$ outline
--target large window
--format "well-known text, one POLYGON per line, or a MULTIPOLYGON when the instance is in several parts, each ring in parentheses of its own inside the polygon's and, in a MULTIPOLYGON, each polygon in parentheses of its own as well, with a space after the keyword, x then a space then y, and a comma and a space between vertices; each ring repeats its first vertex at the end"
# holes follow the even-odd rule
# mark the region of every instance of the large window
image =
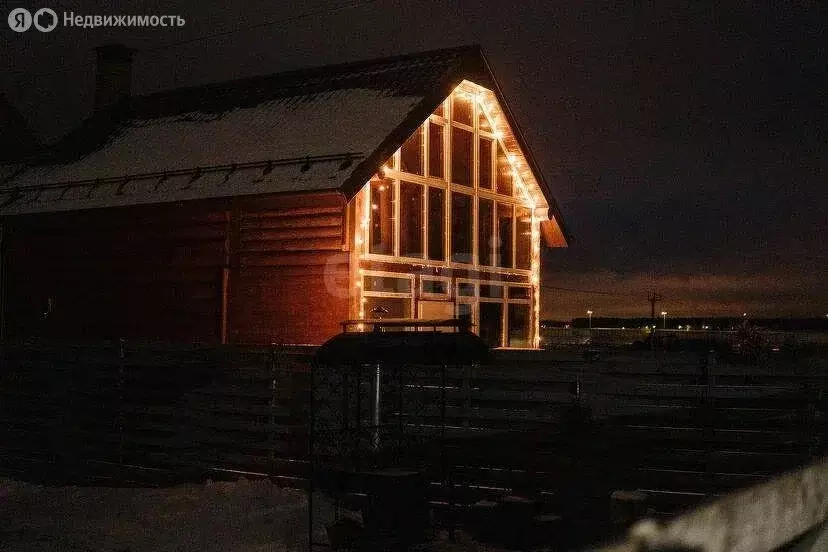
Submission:
POLYGON ((502 328, 503 304, 499 302, 480 302, 480 314, 479 335, 484 342, 493 347, 501 347, 502 328))
POLYGON ((439 188, 430 187, 428 193, 428 258, 432 260, 445 260, 445 192, 439 188))
POLYGON ((453 192, 451 198, 451 217, 452 255, 451 257, 454 262, 467 263, 472 263, 472 256, 473 200, 472 196, 457 192, 453 192))
POLYGON ((452 119, 456 122, 471 126, 473 123, 473 108, 471 96, 455 94, 453 97, 453 102, 452 119))
POLYGON ((424 187, 419 184, 401 181, 400 186, 400 256, 415 257, 423 257, 424 219, 424 187))
POLYGON ((413 277, 409 275, 396 275, 392 273, 367 271, 364 275, 362 284, 364 301, 363 305, 365 317, 374 319, 407 318, 412 317, 413 277))
POLYGON ((437 111, 409 137, 387 165, 391 168, 382 180, 374 180, 371 185, 371 217, 369 243, 369 253, 442 262, 455 262, 499 269, 529 271, 532 266, 532 236, 531 211, 515 193, 511 160, 501 140, 495 137, 486 117, 476 108, 471 94, 456 94, 445 105, 446 109, 437 111))
POLYGON ((528 348, 532 346, 532 290, 530 284, 508 284, 502 281, 494 281, 463 279, 457 282, 457 301, 469 301, 473 293, 478 306, 476 321, 479 335, 489 346, 500 347, 528 348))
POLYGON ((479 141, 479 161, 478 165, 479 169, 479 187, 482 189, 491 190, 493 186, 492 175, 492 157, 493 141, 482 136, 479 141))
POLYGON ((510 303, 508 309, 508 339, 506 345, 508 347, 516 347, 521 348, 530 347, 530 309, 528 304, 510 303))
POLYGON ((365 308, 366 318, 375 319, 411 318, 411 300, 406 298, 368 296, 366 299, 365 308))
POLYGON ((371 198, 370 211, 371 215, 370 238, 370 244, 369 249, 370 253, 389 255, 393 255, 394 207, 394 185, 391 179, 386 178, 372 181, 370 185, 371 198))
POLYGON ((496 181, 496 189, 497 193, 512 196, 512 170, 511 165, 508 160, 507 156, 502 147, 498 145, 497 149, 496 166, 497 164, 496 181))
POLYGON ((505 268, 513 268, 513 262, 513 206, 510 204, 498 203, 496 208, 497 214, 497 233, 498 239, 497 246, 497 266, 505 268))
MULTIPOLYGON (((508 138, 504 142, 501 125, 504 117, 494 106, 491 121, 470 93, 453 94, 404 142, 385 166, 382 179, 373 178, 367 193, 355 205, 364 210, 350 214, 349 235, 357 236, 363 252, 383 257, 367 257, 359 263, 362 270, 377 273, 370 279, 363 279, 361 311, 368 317, 406 317, 438 312, 469 316, 483 340, 495 347, 531 347, 536 336, 534 305, 537 289, 533 279, 533 214, 526 194, 519 193, 520 175, 513 170, 521 163, 508 138), (367 231, 362 230, 366 213, 369 217, 367 231), (421 275, 408 282, 405 278, 415 272, 421 275)), ((470 86, 467 91, 481 93, 470 86)))
POLYGON ((443 143, 444 127, 433 122, 429 124, 429 176, 442 179, 444 175, 444 166, 443 143))
POLYGON ((515 246, 516 268, 529 270, 531 267, 531 234, 532 230, 530 209, 523 207, 517 207, 515 215, 515 231, 516 235, 515 242, 515 246))
POLYGON ((451 178, 453 183, 469 186, 473 185, 472 184, 473 148, 473 139, 474 135, 470 132, 456 127, 452 127, 452 144, 451 167, 452 167, 451 178))
POLYGON ((493 264, 494 240, 494 202, 490 199, 483 198, 479 198, 478 219, 478 254, 479 264, 485 266, 490 266, 493 264))
POLYGON ((400 171, 421 175, 423 174, 423 131, 421 126, 402 144, 400 151, 400 171))

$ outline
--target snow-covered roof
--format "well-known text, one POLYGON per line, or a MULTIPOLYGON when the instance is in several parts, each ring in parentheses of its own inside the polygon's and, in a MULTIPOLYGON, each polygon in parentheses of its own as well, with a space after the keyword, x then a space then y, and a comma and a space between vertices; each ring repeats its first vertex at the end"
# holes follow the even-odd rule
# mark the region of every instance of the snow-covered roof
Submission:
POLYGON ((30 213, 275 192, 340 189, 355 175, 364 182, 448 93, 451 83, 460 80, 463 66, 481 57, 478 48, 461 48, 298 71, 157 93, 135 98, 107 112, 97 114, 45 154, 9 176, 8 167, 0 173, 0 214, 30 213), (215 173, 220 186, 206 176, 185 187, 151 185, 167 172, 215 173), (263 178, 254 178, 252 167, 269 164, 278 166, 263 178), (365 159, 383 156, 371 168, 363 166, 365 159), (221 171, 234 173, 225 181, 221 171), (309 162, 312 169, 300 171, 309 162))
MULTIPOLYGON (((472 46, 310 69, 166 91, 130 99, 93 116, 57 144, 19 166, 0 166, 0 216, 286 192, 339 190, 350 199, 464 78, 493 90, 502 104, 503 98, 479 46, 472 46)), ((542 191, 555 215, 558 209, 545 183, 539 178, 542 191)), ((532 173, 541 174, 531 162, 532 173)))
POLYGON ((74 161, 32 168, 15 181, 30 184, 52 184, 166 172, 188 168, 205 167, 262 162, 270 160, 297 159, 352 153, 366 155, 379 145, 423 98, 419 96, 395 96, 378 90, 350 89, 272 100, 255 106, 234 108, 220 113, 206 113, 197 110, 181 114, 156 118, 135 118, 121 122, 102 147, 74 161))

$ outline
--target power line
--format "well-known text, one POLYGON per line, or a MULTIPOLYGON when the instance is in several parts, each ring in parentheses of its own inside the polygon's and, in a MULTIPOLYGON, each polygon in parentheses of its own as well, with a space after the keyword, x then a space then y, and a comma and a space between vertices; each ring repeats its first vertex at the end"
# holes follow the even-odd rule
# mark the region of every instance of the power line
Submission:
POLYGON ((614 292, 594 290, 590 290, 571 288, 561 287, 546 285, 541 285, 540 288, 561 291, 567 291, 571 292, 591 294, 612 296, 633 297, 639 297, 637 294, 614 292))

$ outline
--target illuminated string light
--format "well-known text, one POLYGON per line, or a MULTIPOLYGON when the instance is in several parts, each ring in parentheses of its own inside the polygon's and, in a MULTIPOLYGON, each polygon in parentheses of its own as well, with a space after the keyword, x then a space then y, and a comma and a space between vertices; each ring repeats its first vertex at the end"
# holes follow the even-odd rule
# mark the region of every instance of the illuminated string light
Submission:
MULTIPOLYGON (((536 202, 533 196, 530 192, 521 175, 519 168, 520 157, 511 152, 507 154, 507 160, 511 167, 513 177, 519 190, 532 209, 536 207, 536 202)), ((499 145, 504 151, 508 151, 508 149, 503 141, 504 134, 500 128, 500 120, 491 113, 491 109, 487 103, 481 99, 482 94, 478 94, 476 97, 479 108, 484 115, 492 129, 492 133, 499 145)))
MULTIPOLYGON (((506 158, 511 167, 511 173, 517 188, 531 208, 531 233, 532 243, 530 269, 530 281, 533 291, 533 306, 534 323, 532 327, 532 333, 531 340, 533 347, 538 348, 540 344, 539 324, 540 320, 540 295, 539 291, 540 273, 540 219, 536 212, 537 201, 522 177, 520 172, 521 158, 510 151, 506 158)), ((493 109, 486 100, 484 92, 479 90, 474 94, 468 94, 459 87, 455 92, 462 97, 470 97, 474 98, 492 130, 492 134, 503 151, 509 151, 503 140, 504 134, 501 129, 500 120, 492 114, 493 109)))
MULTIPOLYGON (((362 208, 363 214, 357 231, 355 237, 355 245, 357 249, 358 258, 361 262, 366 253, 371 209, 377 207, 370 202, 370 188, 371 184, 369 180, 357 196, 357 209, 362 208)), ((364 295, 363 283, 364 269, 360 267, 357 271, 358 275, 354 284, 356 292, 359 310, 358 311, 358 319, 365 319, 365 305, 368 301, 364 295)), ((361 323, 357 324, 357 331, 364 331, 364 324, 361 323)))
MULTIPOLYGON (((459 87, 453 92, 460 98, 476 102, 480 111, 487 121, 498 146, 506 154, 518 197, 522 197, 531 209, 531 252, 529 281, 533 291, 531 306, 533 314, 533 322, 530 333, 530 343, 536 348, 540 346, 539 322, 540 318, 540 221, 546 219, 546 210, 537 211, 539 203, 523 176, 527 168, 521 155, 509 150, 504 141, 503 118, 494 114, 497 109, 497 103, 491 104, 491 92, 479 87, 470 92, 459 87)), ((359 261, 363 260, 369 252, 368 244, 372 210, 378 210, 378 205, 371 201, 371 182, 369 181, 358 196, 357 210, 363 213, 355 238, 359 261)), ((358 268, 358 276, 354 285, 357 299, 359 319, 365 319, 367 301, 363 284, 364 268, 358 268)), ((392 158, 380 167, 377 177, 384 178, 389 172, 393 172, 395 154, 392 158)), ((383 182, 379 182, 378 191, 387 191, 387 185, 383 182)), ((426 202, 423 202, 423 217, 427 219, 426 202)), ((364 331, 364 324, 357 324, 358 331, 364 331)), ((477 86, 464 83, 461 87, 477 86)))

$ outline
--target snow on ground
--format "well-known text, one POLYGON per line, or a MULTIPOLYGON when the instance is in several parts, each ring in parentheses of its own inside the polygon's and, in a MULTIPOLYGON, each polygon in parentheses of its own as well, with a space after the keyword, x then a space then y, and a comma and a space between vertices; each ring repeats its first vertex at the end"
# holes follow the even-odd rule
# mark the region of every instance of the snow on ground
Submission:
MULTIPOLYGON (((0 478, 0 551, 9 552, 295 552, 307 550, 307 499, 305 491, 282 488, 265 479, 181 485, 165 488, 50 487, 0 478)), ((475 550, 496 550, 476 543, 461 531, 456 543, 447 542, 444 535, 422 549, 435 552, 457 552, 475 550)), ((329 502, 314 496, 315 510, 322 515, 332 513, 329 502)), ((324 521, 320 521, 315 540, 324 540, 324 521)))
POLYGON ((0 549, 6 552, 108 552, 207 551, 268 552, 304 549, 306 541, 306 497, 304 491, 281 488, 265 480, 208 483, 200 485, 182 485, 166 488, 47 487, 0 478, 0 549))

